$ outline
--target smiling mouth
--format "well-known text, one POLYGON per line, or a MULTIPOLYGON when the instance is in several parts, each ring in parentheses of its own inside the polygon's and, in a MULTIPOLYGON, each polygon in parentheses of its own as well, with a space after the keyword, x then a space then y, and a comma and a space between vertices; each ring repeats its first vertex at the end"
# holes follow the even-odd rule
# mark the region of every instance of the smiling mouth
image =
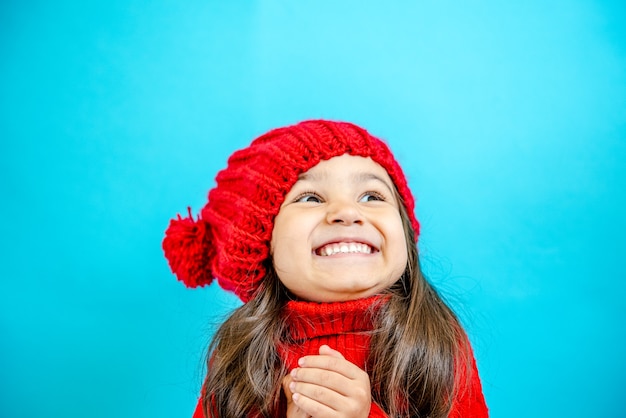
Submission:
POLYGON ((338 243, 333 243, 325 245, 315 250, 315 254, 321 256, 331 256, 337 254, 370 254, 375 251, 372 247, 366 244, 355 242, 340 242, 338 243))

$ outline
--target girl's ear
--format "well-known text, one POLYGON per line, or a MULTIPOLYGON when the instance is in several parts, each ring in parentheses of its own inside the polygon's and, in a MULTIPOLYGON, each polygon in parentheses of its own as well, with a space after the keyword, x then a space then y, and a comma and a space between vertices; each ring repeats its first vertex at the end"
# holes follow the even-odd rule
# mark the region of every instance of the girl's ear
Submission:
POLYGON ((187 287, 195 287, 207 285, 212 282, 211 261, 216 253, 210 244, 211 240, 211 233, 210 226, 200 218, 194 220, 189 207, 188 209, 189 216, 183 219, 179 214, 176 219, 171 220, 162 244, 163 250, 172 271, 187 287))

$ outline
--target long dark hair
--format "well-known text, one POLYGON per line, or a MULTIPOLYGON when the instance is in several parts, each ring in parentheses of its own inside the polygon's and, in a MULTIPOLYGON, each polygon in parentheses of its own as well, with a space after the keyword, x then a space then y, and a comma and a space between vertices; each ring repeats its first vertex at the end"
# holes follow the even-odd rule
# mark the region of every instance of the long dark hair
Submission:
MULTIPOLYGON (((455 370, 460 367, 467 369, 469 350, 467 339, 458 319, 421 272, 415 237, 404 205, 400 203, 400 212, 404 227, 408 250, 407 268, 399 280, 387 290, 389 301, 382 305, 376 316, 368 363, 373 402, 377 402, 390 417, 447 417, 458 386, 455 370)), ((212 341, 207 358, 208 371, 204 384, 203 406, 207 418, 237 418, 253 415, 274 418, 281 409, 281 380, 288 372, 279 357, 277 350, 286 327, 280 311, 290 296, 268 260, 266 277, 254 298, 236 310, 219 328, 212 341)))

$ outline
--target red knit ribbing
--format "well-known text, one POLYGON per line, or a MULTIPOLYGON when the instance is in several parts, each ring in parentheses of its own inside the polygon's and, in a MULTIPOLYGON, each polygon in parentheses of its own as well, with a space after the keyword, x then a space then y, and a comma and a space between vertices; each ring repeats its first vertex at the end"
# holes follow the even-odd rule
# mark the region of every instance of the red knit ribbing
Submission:
POLYGON ((365 370, 375 312, 377 307, 382 302, 380 296, 374 296, 369 298, 343 302, 323 303, 300 301, 289 301, 282 312, 287 321, 288 334, 286 338, 288 344, 279 348, 281 356, 289 369, 296 367, 299 358, 306 355, 317 355, 321 346, 325 344, 342 353, 346 359, 365 370))
MULTIPOLYGON (((279 347, 279 353, 289 369, 297 367, 297 361, 301 356, 318 354, 320 345, 326 344, 342 353, 344 357, 362 369, 367 370, 367 360, 377 307, 385 301, 379 295, 370 298, 345 302, 323 303, 292 301, 287 304, 283 312, 286 317, 291 343, 285 346, 279 347)), ((468 370, 464 367, 457 370, 459 374, 457 381, 463 386, 458 387, 449 418, 488 418, 488 413, 475 360, 472 354, 468 370)), ((385 414, 376 404, 372 404, 370 417, 385 417, 385 414)))

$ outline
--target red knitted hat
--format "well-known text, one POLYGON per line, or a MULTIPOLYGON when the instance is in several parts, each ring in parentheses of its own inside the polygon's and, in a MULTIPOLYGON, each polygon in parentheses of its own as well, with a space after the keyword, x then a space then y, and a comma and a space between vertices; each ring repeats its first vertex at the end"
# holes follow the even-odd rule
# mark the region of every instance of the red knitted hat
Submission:
POLYGON ((278 213, 284 198, 300 175, 324 160, 345 154, 370 157, 387 171, 404 202, 417 238, 419 231, 419 224, 414 214, 414 200, 402 171, 386 144, 363 129, 351 123, 316 120, 310 120, 291 126, 275 129, 254 140, 249 147, 237 151, 229 158, 227 167, 217 174, 216 187, 209 191, 208 202, 202 210, 198 219, 194 220, 189 209, 189 217, 170 220, 163 243, 163 249, 173 272, 188 288, 210 284, 215 277, 222 288, 234 292, 244 303, 252 298, 265 274, 264 262, 270 257, 270 247, 274 218, 278 213))

